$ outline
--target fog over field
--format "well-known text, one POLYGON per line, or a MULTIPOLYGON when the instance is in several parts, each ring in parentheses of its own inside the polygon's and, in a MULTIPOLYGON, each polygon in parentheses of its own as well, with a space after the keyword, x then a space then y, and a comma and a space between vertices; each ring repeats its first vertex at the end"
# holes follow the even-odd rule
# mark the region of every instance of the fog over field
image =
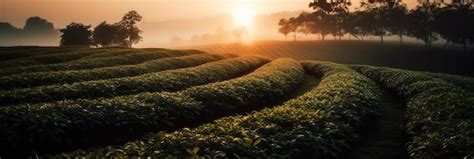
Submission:
MULTIPOLYGON (((309 0, 276 0, 269 3, 265 0, 241 0, 237 1, 225 0, 193 0, 187 1, 165 0, 137 0, 133 1, 123 0, 111 0, 105 1, 82 0, 0 0, 0 34, 5 35, 0 37, 0 46, 26 45, 59 46, 59 33, 38 36, 27 34, 18 35, 18 30, 25 26, 25 22, 28 18, 38 16, 53 24, 55 29, 63 28, 72 21, 90 25, 94 27, 104 20, 110 23, 118 22, 122 15, 130 10, 137 10, 145 19, 138 25, 143 31, 143 41, 136 47, 165 47, 188 46, 217 43, 240 42, 247 42, 257 40, 285 40, 284 36, 278 33, 278 19, 293 17, 304 11, 312 11, 308 6, 309 0), (238 24, 236 17, 238 12, 243 12, 248 19, 242 19, 249 24, 238 24), (103 11, 103 6, 107 6, 107 12, 103 11)), ((409 9, 416 5, 416 0, 404 0, 409 9)), ((355 0, 350 8, 354 11, 359 5, 359 0, 355 0)), ((299 40, 317 38, 309 36, 298 35, 299 40)))

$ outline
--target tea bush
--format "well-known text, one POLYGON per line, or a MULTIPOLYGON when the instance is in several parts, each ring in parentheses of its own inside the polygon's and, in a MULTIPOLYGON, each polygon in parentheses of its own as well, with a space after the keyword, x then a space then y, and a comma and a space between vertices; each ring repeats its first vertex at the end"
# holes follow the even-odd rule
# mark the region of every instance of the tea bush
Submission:
POLYGON ((41 72, 20 74, 9 76, 0 77, 0 89, 6 90, 16 88, 22 88, 52 84, 63 84, 77 82, 97 80, 133 76, 170 69, 175 69, 194 66, 210 62, 224 59, 224 57, 219 55, 203 54, 197 54, 193 55, 178 57, 163 58, 149 61, 135 65, 125 65, 110 67, 104 67, 93 69, 79 70, 57 71, 41 72))
POLYGON ((357 69, 362 73, 381 83, 385 86, 398 92, 406 98, 407 104, 408 133, 410 137, 408 149, 409 153, 412 158, 474 158, 474 96, 453 84, 447 82, 422 73, 386 68, 381 68, 366 66, 358 66, 357 69))
MULTIPOLYGON (((256 103, 271 102, 264 99, 273 99, 282 97, 289 92, 302 81, 304 73, 303 69, 297 61, 285 59, 275 61, 260 68, 248 75, 226 81, 191 88, 175 93, 141 93, 136 95, 124 96, 107 99, 89 100, 83 99, 71 101, 62 101, 53 103, 30 105, 24 105, 0 109, 0 137, 0 151, 7 154, 26 154, 31 151, 40 152, 52 152, 60 150, 67 150, 94 145, 120 143, 137 136, 139 137, 147 132, 162 130, 170 130, 185 126, 190 126, 222 116, 239 110, 254 109, 258 107, 248 107, 256 103)), ((249 57, 246 59, 261 60, 261 58, 249 57)))
POLYGON ((121 95, 125 95, 143 92, 166 91, 177 91, 192 86, 234 78, 250 72, 270 61, 260 57, 250 56, 248 57, 240 57, 209 63, 195 67, 172 70, 146 74, 138 76, 92 81, 81 82, 69 84, 42 86, 31 88, 18 89, 0 92, 0 99, 3 105, 28 102, 29 103, 55 101, 65 99, 90 98, 109 97, 121 95))
POLYGON ((14 74, 27 73, 38 72, 53 71, 76 70, 85 69, 89 69, 101 67, 106 67, 123 65, 136 64, 155 59, 167 57, 173 57, 193 54, 196 52, 169 52, 165 51, 157 52, 150 52, 142 50, 126 51, 120 50, 118 51, 112 51, 112 53, 125 53, 122 55, 118 55, 118 56, 97 58, 87 59, 78 60, 65 63, 52 64, 44 65, 40 65, 21 67, 8 68, 0 69, 0 76, 6 76, 14 74))
POLYGON ((245 115, 227 117, 217 120, 210 124, 206 124, 193 129, 185 128, 171 133, 161 132, 142 140, 127 143, 125 146, 117 147, 110 146, 105 148, 80 151, 62 155, 59 157, 70 157, 85 156, 94 158, 99 156, 104 157, 143 156, 155 158, 176 157, 180 158, 195 157, 206 157, 211 158, 215 157, 232 158, 246 157, 259 158, 300 158, 304 157, 323 158, 336 158, 349 149, 349 144, 357 139, 357 131, 363 123, 365 118, 376 115, 375 105, 379 99, 379 90, 373 81, 344 66, 330 63, 320 63, 306 60, 303 64, 306 70, 311 73, 323 75, 322 80, 318 87, 302 96, 287 102, 283 105, 265 109, 245 115))

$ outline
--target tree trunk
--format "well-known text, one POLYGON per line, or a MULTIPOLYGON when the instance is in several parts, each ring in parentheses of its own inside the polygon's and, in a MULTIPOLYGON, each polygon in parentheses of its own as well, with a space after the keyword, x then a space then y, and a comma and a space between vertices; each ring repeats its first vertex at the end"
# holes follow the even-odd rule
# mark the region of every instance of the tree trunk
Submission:
POLYGON ((129 39, 128 44, 128 48, 132 48, 132 43, 131 30, 130 33, 128 34, 130 34, 128 38, 129 39))
POLYGON ((381 40, 381 44, 384 44, 384 38, 382 37, 385 37, 381 34, 380 36, 381 40))
POLYGON ((403 45, 403 34, 400 33, 399 35, 400 41, 400 45, 403 45))

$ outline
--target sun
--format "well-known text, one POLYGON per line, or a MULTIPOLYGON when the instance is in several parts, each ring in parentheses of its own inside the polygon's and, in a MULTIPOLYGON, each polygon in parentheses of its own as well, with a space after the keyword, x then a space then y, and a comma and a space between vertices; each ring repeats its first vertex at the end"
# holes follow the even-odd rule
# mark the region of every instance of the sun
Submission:
POLYGON ((237 27, 247 27, 247 28, 252 26, 254 18, 254 14, 253 10, 248 7, 241 7, 234 9, 234 10, 232 14, 234 19, 234 25, 237 27))

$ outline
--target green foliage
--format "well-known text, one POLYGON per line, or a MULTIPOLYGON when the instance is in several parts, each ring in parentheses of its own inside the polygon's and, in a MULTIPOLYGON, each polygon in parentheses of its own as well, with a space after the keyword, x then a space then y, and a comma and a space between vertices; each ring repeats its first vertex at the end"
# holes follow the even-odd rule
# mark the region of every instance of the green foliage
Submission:
POLYGON ((72 22, 64 28, 58 30, 62 33, 60 42, 60 46, 89 46, 93 44, 91 37, 92 35, 92 31, 90 30, 91 26, 90 25, 86 25, 79 23, 72 22))
POLYGON ((125 65, 92 69, 80 70, 56 71, 31 73, 0 77, 0 88, 6 90, 6 89, 30 87, 42 85, 55 84, 63 84, 77 82, 97 80, 114 78, 135 76, 148 73, 161 71, 169 69, 175 69, 194 66, 210 62, 224 59, 224 57, 219 55, 203 54, 197 54, 193 55, 178 57, 163 58, 149 61, 135 65, 125 65))
POLYGON ((130 11, 122 17, 122 20, 117 24, 123 28, 123 29, 118 31, 120 32, 124 35, 125 39, 123 40, 127 47, 131 48, 133 44, 135 44, 142 40, 141 34, 142 32, 136 25, 142 20, 142 16, 138 14, 138 12, 133 10, 131 11, 130 11))
POLYGON ((462 89, 444 80, 438 79, 426 74, 409 71, 400 70, 385 68, 379 68, 367 66, 357 66, 356 68, 364 74, 381 83, 385 86, 398 92, 407 99, 407 104, 408 132, 410 136, 410 140, 408 150, 411 157, 416 158, 470 158, 474 157, 474 100, 473 96, 462 89))
POLYGON ((105 50, 89 49, 75 49, 74 51, 66 52, 68 53, 49 54, 34 56, 22 58, 14 60, 5 61, 1 63, 0 64, 0 68, 15 69, 17 68, 15 67, 24 67, 28 66, 35 67, 35 65, 52 64, 66 62, 75 60, 88 56, 95 54, 103 53, 104 51, 105 50))
MULTIPOLYGON (((166 57, 182 56, 183 55, 193 54, 195 52, 179 51, 169 51, 165 50, 153 52, 142 50, 120 49, 105 49, 108 50, 103 53, 94 54, 80 59, 79 60, 63 63, 43 65, 39 65, 22 67, 16 67, 10 68, 0 69, 0 76, 5 76, 14 74, 29 73, 36 72, 57 71, 72 70, 89 69, 101 67, 106 67, 122 65, 137 64, 146 61, 166 57)), ((96 49, 99 50, 105 50, 103 49, 96 49)))
MULTIPOLYGON (((296 61, 282 58, 260 68, 248 75, 222 82, 190 88, 176 93, 141 93, 136 95, 124 96, 106 99, 90 100, 83 99, 71 101, 31 105, 25 105, 0 109, 1 133, 1 150, 5 153, 14 153, 24 154, 34 150, 38 152, 47 152, 65 150, 71 150, 75 148, 94 145, 120 143, 134 137, 140 137, 147 132, 151 132, 159 130, 170 130, 186 126, 190 126, 217 118, 240 109, 244 110, 254 103, 272 102, 264 99, 281 98, 302 81, 304 73, 302 66, 296 61)), ((240 59, 240 63, 246 63, 245 59, 257 61, 262 61, 262 58, 248 57, 240 59)), ((256 146, 262 141, 254 140, 250 143, 256 146)), ((213 78, 212 73, 208 73, 206 78, 213 78)), ((191 153, 197 153, 194 147, 191 153)), ((224 63, 234 63, 228 60, 224 63)), ((223 76, 222 73, 217 73, 218 76, 223 76)))
POLYGON ((249 72, 268 62, 268 60, 260 57, 248 56, 250 57, 239 57, 210 63, 194 67, 158 72, 149 73, 138 76, 92 81, 79 82, 70 84, 60 84, 56 85, 42 86, 31 88, 9 90, 0 92, 0 99, 3 105, 9 104, 28 103, 56 101, 64 99, 90 98, 109 97, 144 92, 167 91, 174 91, 181 90, 188 87, 213 82, 230 79, 240 76, 249 72))
POLYGON ((465 76, 452 75, 448 74, 439 73, 423 72, 424 74, 437 78, 444 80, 447 82, 454 84, 459 87, 471 93, 474 93, 474 78, 465 76))
POLYGON ((78 49, 82 49, 79 47, 60 47, 62 48, 54 47, 47 47, 27 46, 16 46, 14 47, 2 47, 0 51, 0 59, 1 61, 5 61, 28 57, 55 54, 67 53, 78 49))
POLYGON ((304 157, 323 158, 335 158, 349 149, 348 144, 357 139, 356 130, 360 128, 364 118, 375 115, 374 108, 379 96, 377 86, 369 79, 344 66, 330 63, 324 63, 305 61, 303 64, 307 72, 324 75, 322 81, 318 87, 302 96, 289 101, 283 105, 265 109, 245 115, 226 117, 193 129, 185 128, 171 133, 161 132, 142 140, 128 143, 120 147, 109 147, 84 151, 80 150, 72 153, 60 155, 63 157, 87 156, 91 157, 118 156, 148 156, 154 158, 162 158, 173 156, 180 158, 193 157, 202 157, 211 158, 215 157, 234 158, 247 157, 258 158, 300 158, 304 157))

